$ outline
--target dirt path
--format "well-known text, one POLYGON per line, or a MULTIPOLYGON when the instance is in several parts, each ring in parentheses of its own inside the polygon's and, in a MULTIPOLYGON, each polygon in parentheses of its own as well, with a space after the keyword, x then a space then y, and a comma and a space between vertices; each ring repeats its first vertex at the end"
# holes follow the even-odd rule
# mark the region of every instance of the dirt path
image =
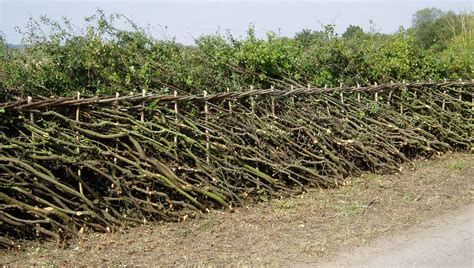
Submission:
POLYGON ((339 267, 474 267, 474 205, 469 205, 453 213, 449 213, 440 218, 427 221, 413 231, 389 236, 378 239, 366 247, 361 247, 350 250, 345 250, 333 257, 331 261, 312 263, 293 263, 294 266, 339 267))
MULTIPOLYGON (((109 234, 91 233, 62 249, 53 243, 30 242, 24 246, 22 251, 0 252, 0 264, 10 264, 15 266, 50 265, 66 266, 75 265, 111 266, 132 265, 152 266, 159 264, 163 266, 190 265, 259 265, 282 266, 289 264, 310 265, 321 259, 330 257, 344 249, 368 244, 375 239, 392 234, 403 232, 424 222, 473 203, 474 169, 474 154, 447 154, 431 160, 417 160, 414 166, 407 164, 399 174, 387 175, 377 175, 369 174, 348 180, 346 185, 336 189, 310 189, 303 195, 257 203, 238 208, 235 213, 216 211, 203 215, 199 218, 179 223, 154 223, 109 234)), ((400 256, 409 256, 411 247, 402 245, 397 252, 400 256)), ((430 240, 435 238, 425 237, 427 242, 436 246, 444 239, 430 240)), ((436 255, 439 248, 426 250, 436 255)))

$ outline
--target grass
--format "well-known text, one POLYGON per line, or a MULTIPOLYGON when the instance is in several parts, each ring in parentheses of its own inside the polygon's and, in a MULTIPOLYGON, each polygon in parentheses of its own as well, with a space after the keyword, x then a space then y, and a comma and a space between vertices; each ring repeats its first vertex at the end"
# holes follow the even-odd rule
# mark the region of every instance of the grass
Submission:
POLYGON ((292 209, 296 207, 301 204, 301 201, 296 199, 291 199, 285 198, 283 199, 279 199, 274 201, 274 206, 279 209, 287 210, 288 209, 292 209))
POLYGON ((456 162, 452 163, 451 168, 456 171, 461 171, 465 169, 466 167, 466 163, 462 161, 454 161, 456 162))
POLYGON ((206 229, 208 229, 212 227, 214 223, 213 223, 212 219, 206 219, 201 226, 201 228, 206 229))

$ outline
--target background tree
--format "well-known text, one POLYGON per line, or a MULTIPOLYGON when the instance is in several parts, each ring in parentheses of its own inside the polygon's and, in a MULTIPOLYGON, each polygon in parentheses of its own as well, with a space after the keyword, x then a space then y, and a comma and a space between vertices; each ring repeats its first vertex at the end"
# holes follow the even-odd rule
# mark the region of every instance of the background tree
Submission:
POLYGON ((364 33, 363 29, 359 26, 349 25, 346 30, 342 35, 342 37, 347 39, 360 37, 365 34, 364 33))
POLYGON ((451 11, 446 11, 446 12, 436 8, 426 8, 418 11, 413 15, 412 22, 412 28, 417 41, 423 48, 432 48, 439 51, 445 49, 450 41, 463 31, 465 22, 465 18, 469 14, 457 14, 451 11))
POLYGON ((316 31, 309 29, 304 29, 300 32, 296 33, 294 39, 305 47, 307 47, 313 44, 318 41, 326 40, 327 38, 327 34, 323 31, 316 31))

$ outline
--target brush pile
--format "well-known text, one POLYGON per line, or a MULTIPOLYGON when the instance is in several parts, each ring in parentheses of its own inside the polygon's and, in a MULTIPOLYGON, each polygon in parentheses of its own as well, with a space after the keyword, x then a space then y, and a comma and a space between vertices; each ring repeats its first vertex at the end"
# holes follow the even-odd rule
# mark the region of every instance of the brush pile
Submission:
POLYGON ((392 84, 363 87, 320 88, 298 87, 291 90, 267 89, 197 96, 165 96, 161 95, 82 97, 35 99, 0 104, 0 245, 14 246, 13 238, 43 236, 61 240, 89 230, 110 231, 122 225, 161 220, 178 220, 212 208, 232 208, 249 198, 265 195, 275 195, 303 191, 305 187, 333 187, 347 177, 366 171, 382 173, 398 171, 401 163, 420 155, 429 155, 455 150, 471 150, 473 146, 473 82, 430 83, 392 84))

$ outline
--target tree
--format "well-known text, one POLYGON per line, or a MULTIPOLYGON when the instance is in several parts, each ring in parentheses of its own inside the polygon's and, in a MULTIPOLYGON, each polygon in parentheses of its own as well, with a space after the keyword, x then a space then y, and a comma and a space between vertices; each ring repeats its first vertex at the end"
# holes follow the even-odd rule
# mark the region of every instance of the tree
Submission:
POLYGON ((343 34, 342 37, 346 39, 357 38, 355 37, 360 37, 365 34, 364 33, 363 29, 359 26, 349 25, 346 30, 343 34))
POLYGON ((463 29, 463 15, 457 14, 451 11, 445 12, 436 8, 426 8, 418 11, 413 15, 412 22, 412 27, 417 41, 423 48, 432 48, 439 51, 447 48, 449 42, 459 34, 460 34, 463 29))
POLYGON ((307 47, 314 43, 318 40, 326 40, 327 38, 327 34, 323 31, 314 31, 310 29, 304 29, 300 32, 296 33, 294 39, 298 42, 304 47, 307 47))
POLYGON ((437 8, 425 8, 418 11, 413 15, 412 20, 412 27, 414 31, 415 36, 418 42, 425 48, 427 48, 437 42, 437 33, 438 29, 436 29, 436 24, 437 20, 443 16, 444 12, 437 8))

